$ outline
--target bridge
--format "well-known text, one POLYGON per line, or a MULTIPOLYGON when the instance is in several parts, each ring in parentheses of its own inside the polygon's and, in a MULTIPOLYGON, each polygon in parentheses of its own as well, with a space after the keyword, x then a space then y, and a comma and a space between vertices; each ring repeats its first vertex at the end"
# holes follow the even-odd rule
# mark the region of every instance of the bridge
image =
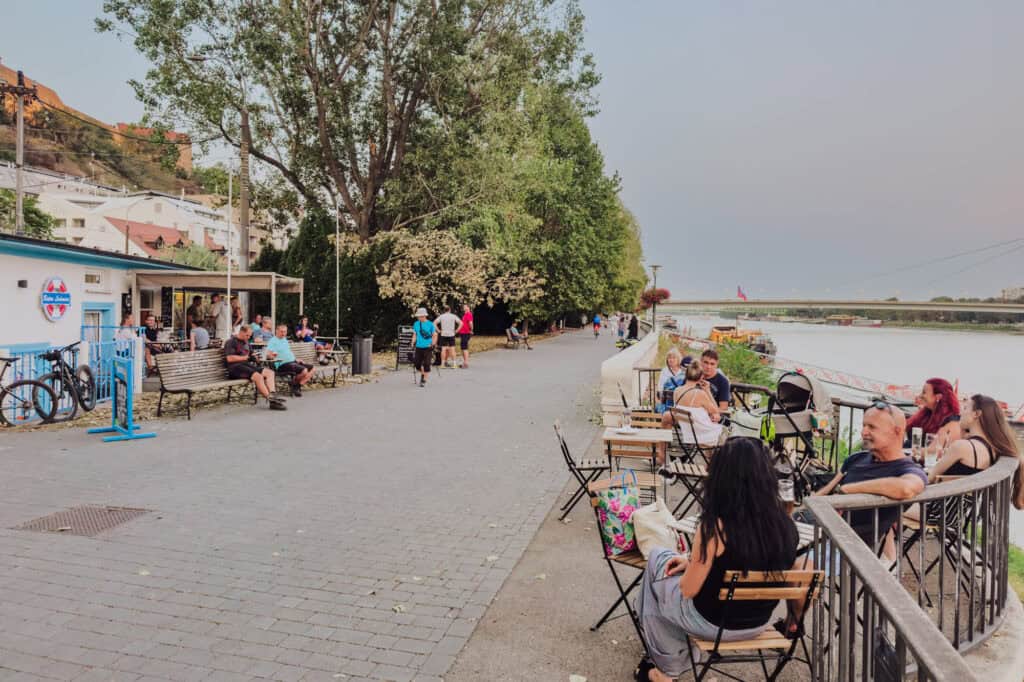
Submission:
POLYGON ((668 307, 709 310, 775 310, 800 309, 866 310, 932 311, 937 312, 976 312, 1024 315, 1024 304, 1009 302, 956 302, 864 300, 818 300, 796 299, 711 299, 707 300, 667 300, 658 305, 661 310, 668 307))

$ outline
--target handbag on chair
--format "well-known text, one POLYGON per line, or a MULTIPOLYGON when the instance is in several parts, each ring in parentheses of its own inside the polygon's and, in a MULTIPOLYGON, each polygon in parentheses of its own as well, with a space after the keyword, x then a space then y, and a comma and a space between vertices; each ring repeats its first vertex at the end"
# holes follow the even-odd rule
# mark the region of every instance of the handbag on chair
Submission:
POLYGON ((639 489, 635 472, 627 470, 614 479, 612 485, 596 494, 598 515, 601 535, 607 556, 615 556, 637 549, 634 527, 632 519, 633 512, 639 507, 639 489), (632 484, 627 483, 627 476, 632 476, 632 484))

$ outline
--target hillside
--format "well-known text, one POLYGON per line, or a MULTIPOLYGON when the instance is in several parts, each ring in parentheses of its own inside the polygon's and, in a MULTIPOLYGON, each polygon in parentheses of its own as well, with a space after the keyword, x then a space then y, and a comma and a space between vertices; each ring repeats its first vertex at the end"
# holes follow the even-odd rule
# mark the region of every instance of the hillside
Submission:
MULTIPOLYGON (((97 182, 115 187, 124 186, 130 189, 152 189, 173 193, 202 191, 191 179, 191 145, 167 143, 188 138, 175 133, 153 131, 121 124, 114 127, 66 105, 56 92, 26 76, 26 84, 37 86, 39 100, 26 107, 25 161, 28 165, 92 179, 97 182), (152 142, 136 140, 132 137, 147 138, 152 142)), ((0 161, 11 161, 15 159, 16 134, 13 98, 8 97, 0 109, 0 161)), ((16 72, 0 64, 0 79, 16 83, 16 72)))

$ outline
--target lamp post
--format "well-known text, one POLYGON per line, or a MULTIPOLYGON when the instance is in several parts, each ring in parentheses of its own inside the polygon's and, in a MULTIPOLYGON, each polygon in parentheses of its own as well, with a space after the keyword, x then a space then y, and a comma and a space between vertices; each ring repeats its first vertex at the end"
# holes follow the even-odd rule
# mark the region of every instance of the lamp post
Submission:
POLYGON ((340 206, 336 200, 335 229, 335 241, 334 246, 335 254, 336 276, 335 313, 335 345, 340 344, 340 262, 339 258, 340 238, 340 206))
POLYGON ((651 264, 651 268, 653 275, 653 282, 654 296, 652 299, 652 333, 657 333, 657 314, 656 310, 657 306, 657 272, 662 267, 661 265, 651 264))

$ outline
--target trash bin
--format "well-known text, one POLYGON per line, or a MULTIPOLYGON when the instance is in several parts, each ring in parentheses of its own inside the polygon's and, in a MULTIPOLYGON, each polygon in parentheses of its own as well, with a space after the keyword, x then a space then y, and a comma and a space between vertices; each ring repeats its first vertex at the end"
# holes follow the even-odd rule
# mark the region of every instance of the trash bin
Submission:
POLYGON ((353 339, 352 356, 352 374, 367 374, 371 373, 372 367, 372 348, 373 338, 372 334, 356 334, 353 339))

